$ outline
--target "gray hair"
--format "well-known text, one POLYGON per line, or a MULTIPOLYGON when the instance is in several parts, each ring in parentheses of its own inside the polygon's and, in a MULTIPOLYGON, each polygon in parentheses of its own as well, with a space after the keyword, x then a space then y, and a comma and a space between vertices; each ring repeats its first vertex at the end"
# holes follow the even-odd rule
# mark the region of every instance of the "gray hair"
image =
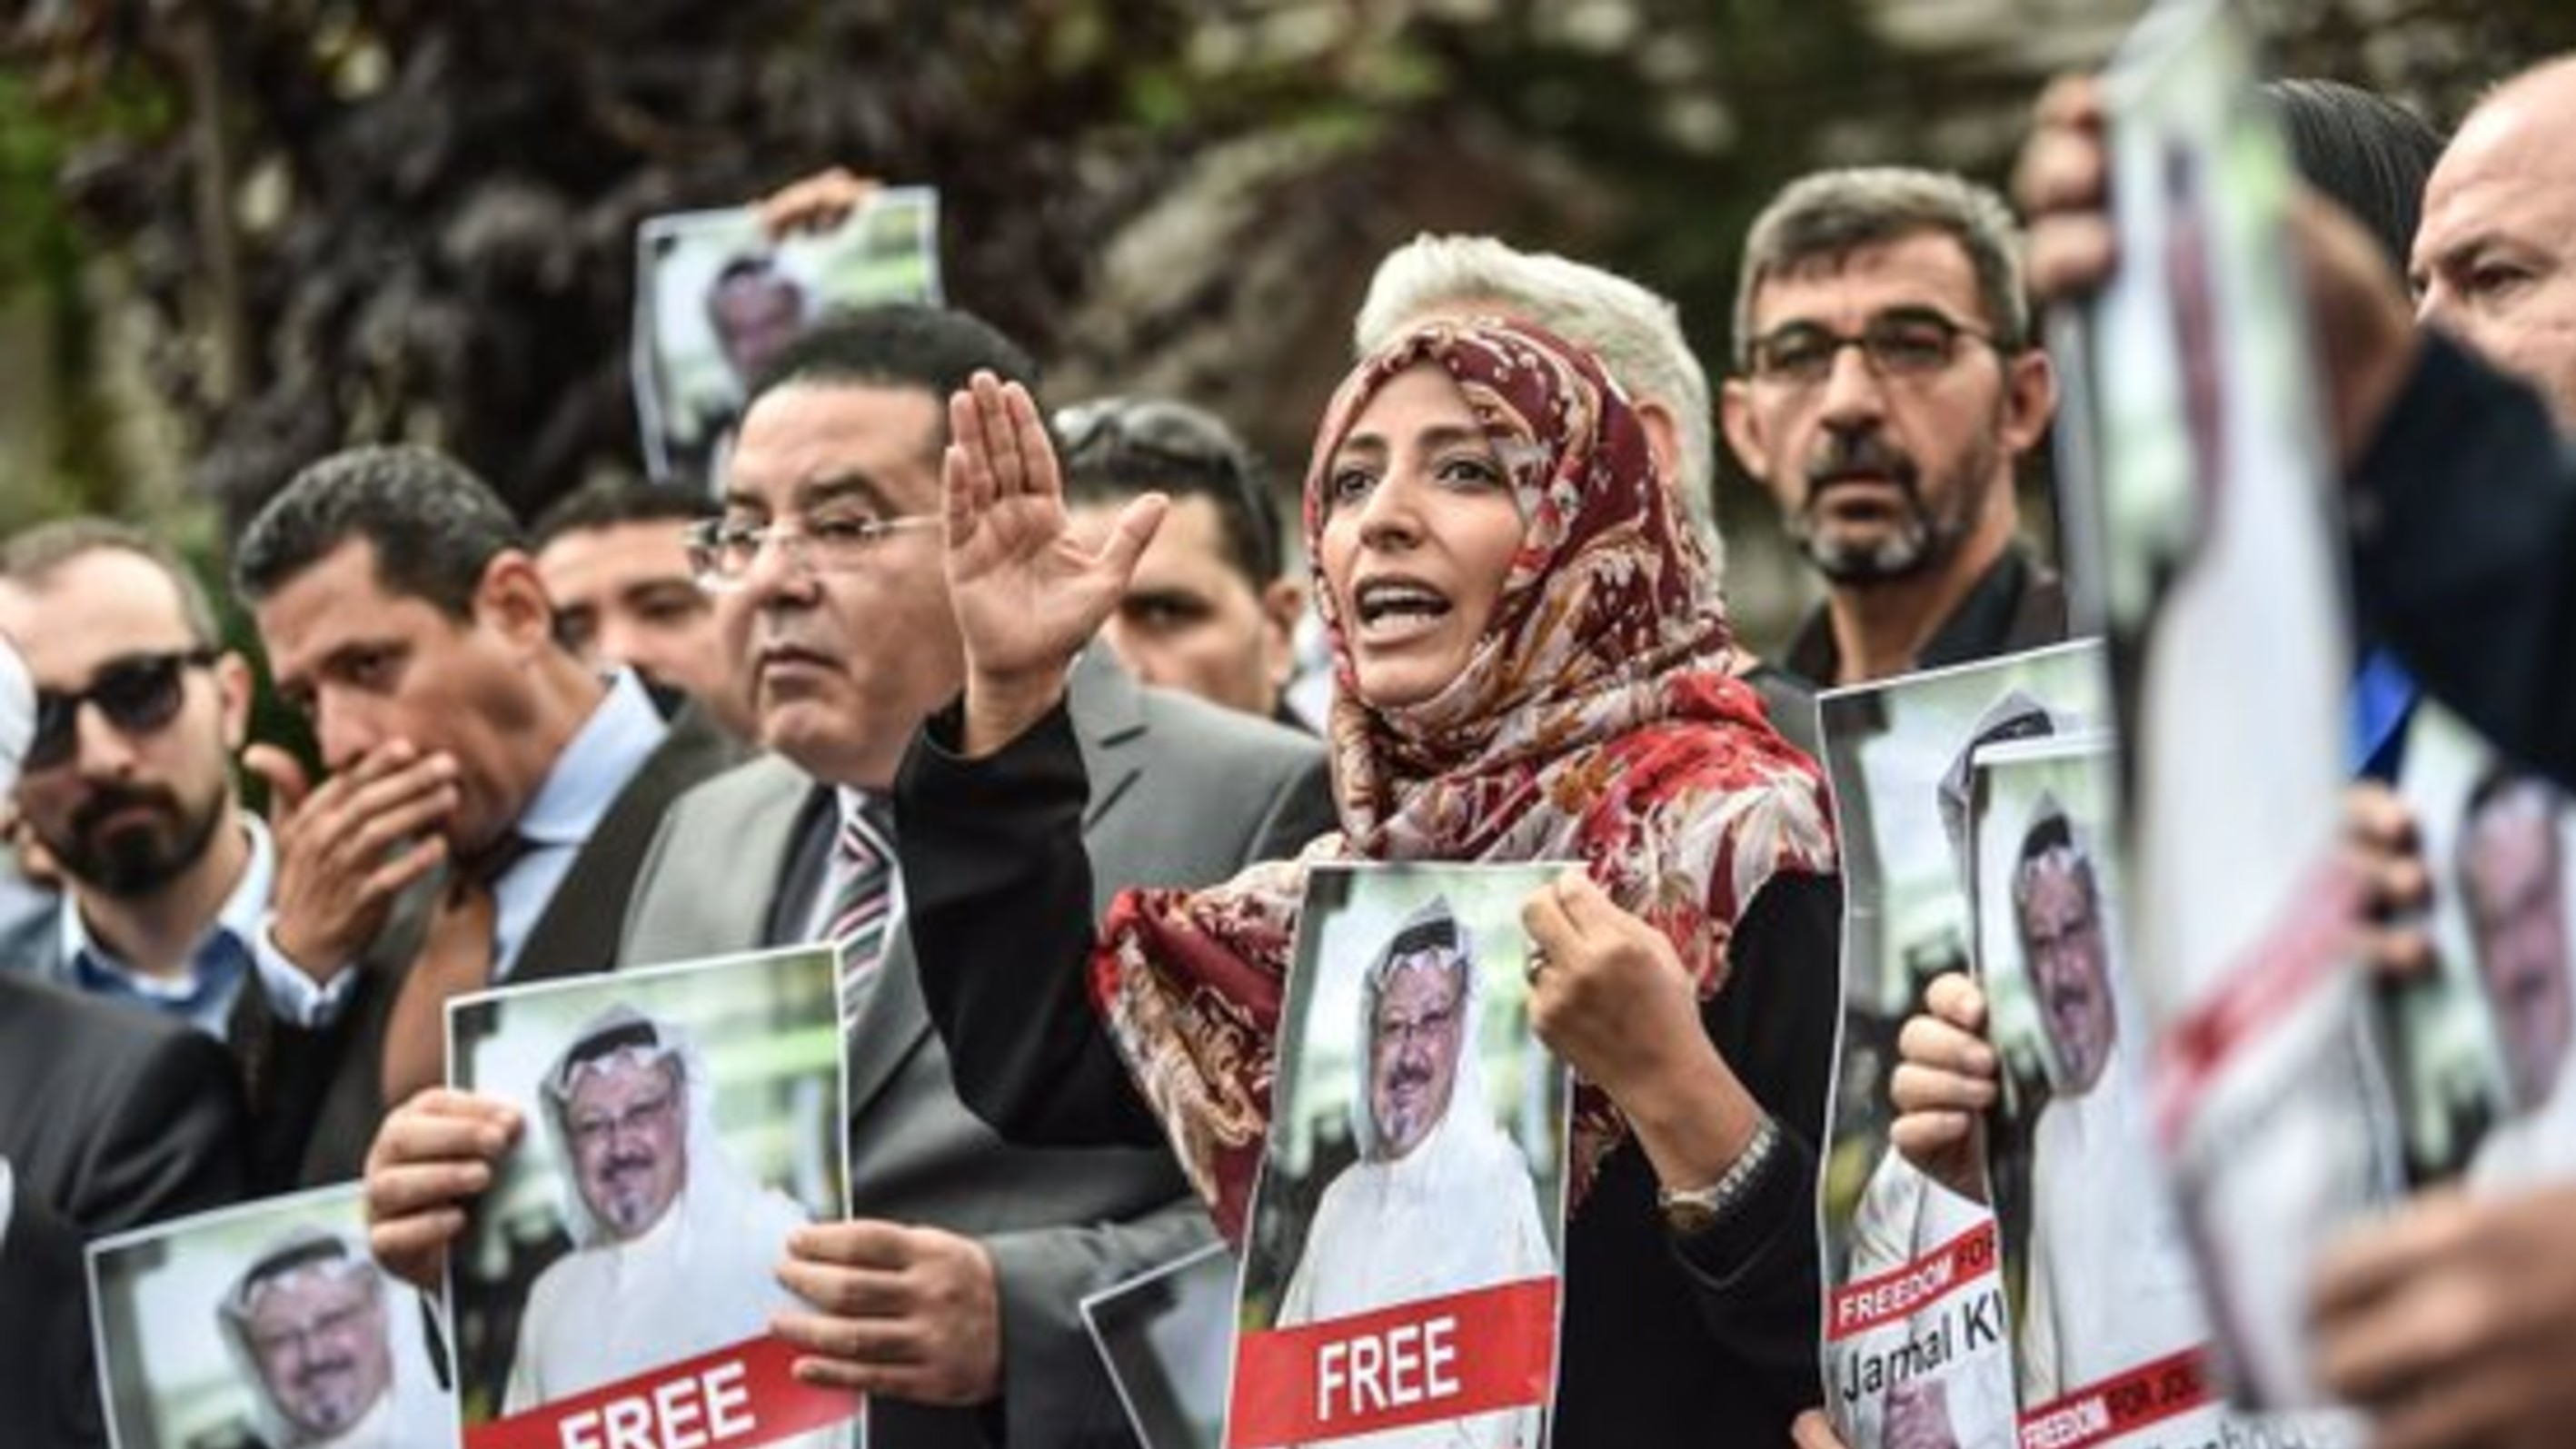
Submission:
POLYGON ((2018 351, 2027 345, 2029 319, 2020 266, 2020 235, 2010 209, 1994 191, 1954 173, 1902 167, 1866 167, 1822 171, 1799 179, 1782 190, 1752 223, 1741 264, 1733 316, 1733 356, 1738 369, 1749 366, 1754 296, 1762 284, 1773 277, 1842 258, 1859 249, 1927 233, 1946 234, 1960 245, 1972 265, 1985 318, 2001 350, 2018 351))
POLYGON ((1635 399, 1654 403, 1673 416, 1680 433, 1677 485, 1690 523, 1707 552, 1712 581, 1722 581, 1724 553, 1714 505, 1714 417, 1707 374, 1688 346, 1675 303, 1622 276, 1554 254, 1521 251, 1489 236, 1422 234, 1389 253, 1376 270, 1354 324, 1354 347, 1363 356, 1373 353, 1415 320, 1486 301, 1596 353, 1606 373, 1635 399))

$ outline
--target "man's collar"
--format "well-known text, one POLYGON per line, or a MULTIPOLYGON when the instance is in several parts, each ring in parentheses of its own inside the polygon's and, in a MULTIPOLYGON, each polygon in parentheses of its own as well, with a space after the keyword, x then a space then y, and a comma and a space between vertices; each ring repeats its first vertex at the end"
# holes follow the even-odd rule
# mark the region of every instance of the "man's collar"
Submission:
MULTIPOLYGON (((1924 669, 1969 662, 2062 639, 2066 633, 2063 587, 2016 542, 2006 547, 1926 641, 1910 667, 1924 669)), ((1781 658, 1782 667, 1820 690, 1836 687, 1840 661, 1834 639, 1830 604, 1819 604, 1781 658)))
POLYGON ((59 943, 65 963, 89 962, 93 967, 128 979, 140 991, 183 999, 197 991, 197 962, 210 938, 220 931, 241 943, 246 951, 257 938, 270 902, 275 873, 275 852, 271 836, 262 818, 246 810, 236 810, 235 818, 248 837, 250 849, 243 871, 211 923, 192 948, 188 981, 176 987, 142 975, 96 940, 87 925, 75 891, 64 891, 59 908, 59 943))
POLYGON ((638 676, 630 669, 620 669, 610 678, 608 690, 556 758, 535 795, 513 824, 518 834, 540 846, 577 845, 587 838, 642 762, 659 745, 667 727, 638 676))

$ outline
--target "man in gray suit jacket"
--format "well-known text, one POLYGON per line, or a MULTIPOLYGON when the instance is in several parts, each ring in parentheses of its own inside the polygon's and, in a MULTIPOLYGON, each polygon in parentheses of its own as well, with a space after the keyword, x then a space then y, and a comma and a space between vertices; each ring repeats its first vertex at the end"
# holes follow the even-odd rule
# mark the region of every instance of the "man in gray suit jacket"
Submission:
MULTIPOLYGON (((830 936, 852 874, 834 844, 855 828, 883 837, 882 797, 918 725, 959 690, 964 662, 946 592, 937 517, 947 398, 978 368, 1025 379, 1034 369, 1015 346, 963 313, 887 307, 824 325, 791 348, 750 403, 728 468, 725 514, 699 536, 698 563, 750 653, 763 741, 775 751, 682 797, 654 846, 627 927, 621 963, 639 964, 830 936)), ((1080 1326, 1078 1299, 1199 1245, 1209 1228, 1162 1150, 1008 1148, 959 1101, 902 932, 900 889, 878 874, 894 926, 880 955, 851 952, 844 971, 853 1220, 804 1230, 782 1275, 811 1308, 781 1321, 814 1378, 869 1392, 875 1449, 1083 1446, 1131 1442, 1113 1392, 1080 1326)), ((1094 781, 1085 823, 1100 886, 1203 883, 1301 844, 1331 821, 1320 750, 1311 740, 1190 698, 1142 687, 1097 656, 1076 671, 1073 713, 1094 781)), ((390 1120, 371 1159, 368 1184, 378 1254, 400 1273, 423 1276, 454 1223, 441 1213, 518 1128, 506 1108, 435 1093, 390 1120)))

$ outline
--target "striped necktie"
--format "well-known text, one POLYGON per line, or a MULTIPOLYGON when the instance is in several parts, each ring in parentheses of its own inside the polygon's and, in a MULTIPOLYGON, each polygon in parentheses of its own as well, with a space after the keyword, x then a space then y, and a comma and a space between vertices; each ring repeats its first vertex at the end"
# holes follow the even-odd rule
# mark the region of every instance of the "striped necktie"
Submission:
POLYGON ((887 946, 893 901, 894 867, 889 824, 877 817, 877 806, 844 812, 833 846, 831 907, 825 918, 824 936, 838 951, 842 1014, 845 1028, 856 1015, 857 989, 881 958, 887 946))

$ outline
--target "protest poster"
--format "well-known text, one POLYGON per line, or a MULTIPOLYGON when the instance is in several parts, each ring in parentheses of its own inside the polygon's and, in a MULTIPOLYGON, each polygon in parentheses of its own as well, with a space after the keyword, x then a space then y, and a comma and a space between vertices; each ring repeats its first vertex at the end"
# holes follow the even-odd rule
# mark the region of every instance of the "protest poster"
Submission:
POLYGON ((2084 378, 2094 413, 2059 420, 2087 437, 2067 455, 2094 469, 2061 484, 2097 492, 2106 615, 2119 722, 2136 983, 2157 1044, 2150 1071, 2155 1139, 2172 1168, 2231 1392, 2250 1408, 2318 1403, 2304 1332, 2311 1251, 2402 1187, 2402 1155, 2367 994, 2346 953, 2360 885, 2339 852, 2346 686, 2353 657, 2344 621, 2323 430, 2286 225, 2294 178, 2276 122, 2255 88, 2251 40, 2221 0, 2167 0, 2126 39, 2104 79, 2112 202, 2123 268, 2091 307, 2086 351, 2057 361, 2084 378))
POLYGON ((1996 743, 1976 750, 1972 766, 1975 958, 1987 1005, 1988 1037, 2000 1065, 2000 1103, 1989 1119, 1987 1141, 2013 1350, 2020 1443, 2067 1449, 2191 1449, 2220 1442, 2222 1417, 2205 1365, 2209 1327, 2192 1257, 2158 1160, 2149 1124, 2146 1056, 2151 1044, 2126 958, 2113 741, 2098 732, 1996 743))
POLYGON ((111 1444, 117 1449, 194 1449, 223 1445, 294 1449, 403 1449, 454 1443, 457 1408, 435 1369, 421 1294, 384 1273, 369 1256, 362 1190, 353 1183, 223 1209, 101 1239, 88 1250, 89 1287, 100 1389, 111 1444))
POLYGON ((1085 1322, 1143 1449, 1219 1449, 1222 1439, 1227 1374, 1234 1346, 1233 1311, 1239 1263, 1220 1243, 1211 1243, 1174 1261, 1085 1297, 1080 1306, 1085 1322))
POLYGON ((1555 1381, 1563 1236, 1568 1075, 1530 1030, 1521 903, 1563 868, 1551 865, 1351 865, 1311 868, 1282 1015, 1271 1124, 1248 1221, 1224 1443, 1231 1449, 1359 1443, 1378 1449, 1439 1445, 1540 1449, 1555 1381))
POLYGON ((790 1375, 796 1353, 769 1333, 771 1315, 796 1303, 774 1274, 796 1226, 845 1214, 844 1080, 833 952, 822 945, 498 989, 453 1001, 448 1016, 452 1085, 512 1104, 527 1124, 449 1257, 456 1360, 465 1449, 601 1449, 685 1441, 710 1449, 840 1446, 860 1403, 853 1394, 803 1385, 790 1375))
POLYGON ((2378 985, 2410 1174, 2418 1184, 2463 1178, 2477 1188, 2523 1185, 2576 1176, 2576 1071, 2569 1070, 2571 1036, 2576 1036, 2576 978, 2571 978, 2567 908, 2571 887, 2571 814, 2565 793, 2539 777, 2519 771, 2456 716, 2425 699, 2409 719, 2397 789, 2414 817, 2418 845, 2434 888, 2427 928, 2435 951, 2429 971, 2378 985))
POLYGON ((840 223, 828 229, 771 236, 751 207, 677 213, 649 218, 639 226, 636 300, 630 366, 649 475, 656 481, 716 489, 722 459, 749 385, 783 349, 813 323, 836 313, 892 302, 941 302, 938 191, 922 186, 875 190, 840 223))
POLYGON ((1969 970, 1975 941, 1970 895, 1971 760, 1979 744, 2101 728, 2111 712, 2099 646, 2077 643, 1830 692, 1819 697, 1819 719, 1844 859, 1843 1013, 1818 1210, 1826 1293, 1822 1351, 1827 1411, 1851 1449, 1939 1443, 1965 1449, 2010 1449, 2017 1441, 2013 1375, 1992 1197, 1984 1183, 1937 1183, 1892 1151, 1890 1086, 1900 1028, 1938 975, 1969 970))

